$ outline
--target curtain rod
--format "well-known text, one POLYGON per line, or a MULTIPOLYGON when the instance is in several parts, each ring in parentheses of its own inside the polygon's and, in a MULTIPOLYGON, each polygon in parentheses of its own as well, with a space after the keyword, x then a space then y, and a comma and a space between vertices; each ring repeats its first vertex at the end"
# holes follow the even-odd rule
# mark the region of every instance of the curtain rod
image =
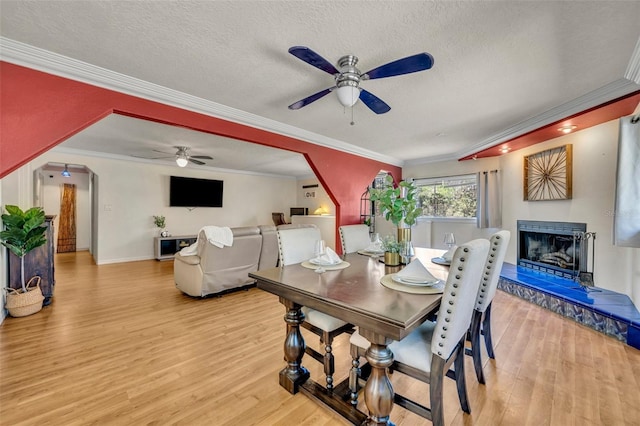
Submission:
POLYGON ((411 178, 412 180, 431 179, 436 179, 447 178, 463 176, 470 176, 478 173, 480 172, 471 172, 469 173, 462 173, 458 174, 441 176, 425 177, 415 178, 411 178))

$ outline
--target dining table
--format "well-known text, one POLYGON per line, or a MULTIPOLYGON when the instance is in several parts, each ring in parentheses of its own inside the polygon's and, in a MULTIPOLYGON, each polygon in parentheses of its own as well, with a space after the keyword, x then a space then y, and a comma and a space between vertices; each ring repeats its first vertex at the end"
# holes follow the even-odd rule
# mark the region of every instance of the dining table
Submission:
POLYGON ((421 262, 433 276, 441 281, 439 286, 435 286, 430 290, 421 287, 400 285, 390 279, 403 269, 404 265, 390 267, 383 264, 383 257, 362 252, 343 255, 340 267, 328 268, 320 273, 310 267, 307 262, 261 270, 249 274, 256 282, 258 288, 278 296, 286 311, 284 319, 286 330, 284 342, 284 359, 287 365, 279 372, 279 384, 291 394, 301 392, 338 413, 353 424, 379 425, 390 424, 390 414, 393 407, 394 392, 386 370, 393 364, 393 354, 387 346, 393 341, 401 340, 433 315, 439 308, 443 287, 448 275, 448 266, 443 262, 434 263, 446 250, 442 250, 416 247, 414 256, 410 262, 421 262), (305 350, 305 342, 300 329, 305 317, 301 310, 303 306, 316 310, 347 322, 357 327, 360 334, 371 343, 365 355, 370 371, 363 393, 367 412, 357 409, 357 395, 352 394, 354 373, 359 367, 355 365, 347 378, 330 390, 314 381, 302 363, 305 350))

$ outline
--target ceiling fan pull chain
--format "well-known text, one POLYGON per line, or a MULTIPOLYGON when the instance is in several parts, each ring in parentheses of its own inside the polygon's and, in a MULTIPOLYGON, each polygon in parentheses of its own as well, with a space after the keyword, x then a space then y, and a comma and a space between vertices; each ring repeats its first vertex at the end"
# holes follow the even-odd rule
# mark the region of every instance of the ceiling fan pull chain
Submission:
POLYGON ((353 125, 355 124, 354 119, 354 108, 352 105, 351 110, 351 120, 350 125, 354 126, 353 125))

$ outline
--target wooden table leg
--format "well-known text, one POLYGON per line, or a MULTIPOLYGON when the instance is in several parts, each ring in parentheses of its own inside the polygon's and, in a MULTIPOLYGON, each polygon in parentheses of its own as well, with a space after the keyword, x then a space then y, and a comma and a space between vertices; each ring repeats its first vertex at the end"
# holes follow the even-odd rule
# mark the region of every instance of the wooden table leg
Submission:
POLYGON ((309 371, 301 365, 302 358, 305 352, 305 344, 304 339, 300 331, 300 324, 304 323, 305 316, 300 310, 302 306, 281 297, 280 301, 287 309, 284 319, 287 326, 287 332, 284 344, 284 358, 288 365, 279 373, 279 384, 293 395, 299 391, 299 386, 305 382, 310 376, 309 371))
POLYGON ((367 425, 393 425, 389 418, 394 402, 394 392, 391 383, 387 374, 387 368, 391 366, 393 362, 393 354, 387 347, 391 340, 380 335, 361 328, 359 333, 372 343, 367 350, 365 356, 371 368, 371 372, 364 388, 364 394, 365 402, 369 412, 369 416, 367 420, 367 425))

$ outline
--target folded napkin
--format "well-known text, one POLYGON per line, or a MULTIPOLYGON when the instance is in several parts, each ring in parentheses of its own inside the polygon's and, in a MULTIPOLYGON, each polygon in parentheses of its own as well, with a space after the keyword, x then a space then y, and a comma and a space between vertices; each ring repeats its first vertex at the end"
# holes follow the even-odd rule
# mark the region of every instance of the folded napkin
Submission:
POLYGON ((219 248, 223 248, 223 246, 232 246, 233 242, 233 233, 229 227, 206 226, 201 229, 205 234, 209 242, 219 248))
POLYGON ((338 264, 342 262, 342 260, 338 254, 335 251, 329 247, 326 247, 325 254, 314 258, 312 263, 323 265, 334 265, 338 264))
POLYGON ((454 245, 446 252, 441 256, 444 260, 449 261, 451 261, 455 252, 456 251, 458 246, 454 245))
POLYGON ((382 248, 380 243, 372 243, 363 251, 374 253, 383 253, 384 251, 382 248))
POLYGON ((424 282, 433 282, 437 280, 425 267, 420 261, 419 259, 415 259, 395 275, 400 279, 409 282, 421 283, 424 282))

